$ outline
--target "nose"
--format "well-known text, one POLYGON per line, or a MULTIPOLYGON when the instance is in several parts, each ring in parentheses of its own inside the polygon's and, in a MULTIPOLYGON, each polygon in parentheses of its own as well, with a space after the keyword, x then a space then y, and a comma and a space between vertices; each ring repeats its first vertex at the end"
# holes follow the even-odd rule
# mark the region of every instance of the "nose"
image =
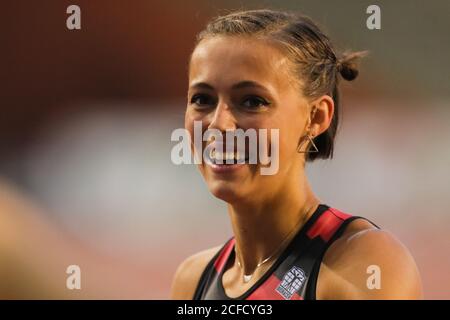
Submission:
POLYGON ((232 111, 229 105, 223 101, 219 101, 213 114, 212 113, 212 118, 208 127, 208 129, 217 129, 223 133, 229 130, 236 130, 236 119, 232 112, 232 111))

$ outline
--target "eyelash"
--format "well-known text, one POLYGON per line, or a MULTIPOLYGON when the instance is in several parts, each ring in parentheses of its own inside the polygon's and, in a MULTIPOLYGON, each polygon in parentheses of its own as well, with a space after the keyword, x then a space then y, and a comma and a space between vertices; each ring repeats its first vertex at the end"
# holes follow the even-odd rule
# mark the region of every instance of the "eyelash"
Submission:
POLYGON ((214 99, 210 96, 205 94, 197 94, 193 95, 190 101, 191 104, 195 104, 200 107, 206 105, 208 105, 208 103, 199 103, 196 101, 200 98, 205 98, 209 100, 209 103, 213 104, 215 102, 211 103, 212 102, 210 101, 214 99))
MULTIPOLYGON (((271 104, 270 102, 263 98, 255 95, 249 95, 244 98, 241 104, 245 109, 252 110, 259 109, 267 106, 271 104), (244 106, 245 102, 249 102, 247 101, 252 100, 257 102, 257 106, 244 106)), ((191 99, 189 103, 194 104, 201 108, 206 108, 206 106, 210 106, 215 104, 214 98, 209 95, 205 94, 195 94, 191 99), (207 102, 205 103, 199 103, 198 100, 201 99, 205 99, 206 97, 207 102)))
POLYGON ((270 102, 269 102, 263 98, 262 98, 258 96, 249 96, 245 97, 245 98, 243 103, 250 100, 257 101, 257 106, 247 107, 245 108, 252 109, 257 109, 270 105, 270 102))

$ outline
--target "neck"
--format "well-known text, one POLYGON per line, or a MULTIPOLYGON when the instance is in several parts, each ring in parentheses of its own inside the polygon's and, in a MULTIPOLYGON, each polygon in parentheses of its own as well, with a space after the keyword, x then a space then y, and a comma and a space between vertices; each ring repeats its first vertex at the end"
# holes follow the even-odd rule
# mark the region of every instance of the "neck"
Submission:
POLYGON ((265 264, 270 264, 287 245, 295 234, 304 224, 316 209, 320 202, 313 194, 306 178, 303 178, 299 186, 297 182, 281 187, 279 191, 268 199, 236 204, 230 204, 228 209, 235 238, 237 254, 235 264, 239 261, 244 274, 253 274, 257 265, 265 259, 273 255, 265 264))

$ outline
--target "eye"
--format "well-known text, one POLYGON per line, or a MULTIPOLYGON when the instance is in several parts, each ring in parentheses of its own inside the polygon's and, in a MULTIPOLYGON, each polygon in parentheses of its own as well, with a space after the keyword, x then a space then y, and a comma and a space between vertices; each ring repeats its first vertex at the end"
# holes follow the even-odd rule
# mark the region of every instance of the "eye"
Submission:
POLYGON ((245 108, 252 109, 257 109, 266 106, 268 106, 270 103, 266 100, 265 99, 258 96, 248 96, 243 100, 242 104, 245 108))
POLYGON ((215 103, 215 99, 211 96, 207 94, 197 94, 193 95, 190 101, 191 104, 194 104, 200 107, 204 107, 213 106, 215 103))

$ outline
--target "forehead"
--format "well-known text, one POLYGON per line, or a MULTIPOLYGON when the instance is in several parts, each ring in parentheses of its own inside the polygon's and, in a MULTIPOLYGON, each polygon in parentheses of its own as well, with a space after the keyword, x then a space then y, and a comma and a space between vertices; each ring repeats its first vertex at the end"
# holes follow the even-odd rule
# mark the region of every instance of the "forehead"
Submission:
POLYGON ((243 80, 252 80, 261 83, 271 84, 273 86, 281 86, 285 85, 290 81, 286 78, 289 62, 288 58, 276 47, 263 40, 241 36, 216 36, 214 37, 205 39, 200 42, 193 52, 190 63, 189 76, 190 82, 199 81, 220 84, 227 82, 235 82, 243 80))

